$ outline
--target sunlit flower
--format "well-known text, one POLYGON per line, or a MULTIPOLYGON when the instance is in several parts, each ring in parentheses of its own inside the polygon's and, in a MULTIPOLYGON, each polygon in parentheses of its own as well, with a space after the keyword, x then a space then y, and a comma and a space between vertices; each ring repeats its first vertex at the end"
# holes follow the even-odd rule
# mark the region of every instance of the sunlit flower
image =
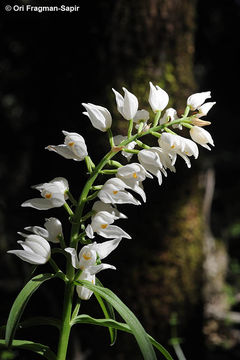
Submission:
POLYGON ((136 199, 127 191, 124 189, 129 188, 129 187, 121 180, 117 178, 112 178, 108 180, 107 180, 98 194, 99 199, 105 203, 120 204, 128 203, 136 205, 140 205, 141 203, 136 199))
POLYGON ((117 109, 122 116, 127 120, 135 119, 133 118, 137 115, 138 105, 138 100, 136 96, 123 87, 124 95, 124 97, 118 92, 114 89, 112 89, 115 95, 117 105, 117 109))
MULTIPOLYGON (((117 135, 113 137, 113 138, 115 145, 118 145, 123 141, 127 139, 127 136, 117 135)), ((137 143, 134 141, 133 141, 129 143, 130 144, 124 146, 125 149, 131 150, 135 147, 137 143)), ((129 162, 133 155, 133 154, 122 151, 121 153, 129 162)))
POLYGON ((150 86, 149 99, 149 103, 151 107, 154 112, 161 111, 166 107, 169 101, 169 97, 167 93, 157 85, 155 87, 150 81, 150 86))
POLYGON ((94 236, 94 232, 103 237, 108 238, 131 238, 126 232, 119 227, 114 225, 110 225, 115 221, 115 216, 111 214, 107 211, 100 211, 93 215, 91 219, 91 224, 89 224, 86 228, 86 233, 89 238, 93 238, 94 236))
MULTIPOLYGON (((71 256, 72 265, 74 268, 82 270, 78 280, 87 280, 94 284, 95 284, 95 274, 102 270, 109 269, 117 269, 113 266, 108 264, 100 263, 102 264, 97 264, 97 257, 101 260, 107 257, 120 243, 121 239, 116 239, 108 241, 99 244, 95 242, 91 244, 84 246, 79 253, 78 257, 75 248, 66 248, 65 251, 68 252, 71 256)), ((93 292, 82 286, 77 286, 76 289, 79 297, 83 300, 88 300, 91 296, 93 292)))
POLYGON ((189 106, 191 110, 195 110, 201 106, 205 101, 206 99, 211 98, 211 92, 209 91, 205 91, 207 92, 196 93, 188 97, 187 101, 187 105, 189 106))
POLYGON ((114 207, 108 203, 108 204, 101 201, 96 201, 93 205, 92 210, 96 211, 96 213, 101 211, 105 211, 112 215, 114 218, 114 220, 119 219, 126 219, 127 217, 127 216, 120 212, 118 210, 116 207, 114 207))
POLYGON ((40 210, 45 210, 50 209, 56 207, 60 207, 64 205, 65 201, 67 198, 66 192, 69 188, 68 183, 66 179, 61 177, 57 177, 52 180, 48 183, 43 183, 32 187, 40 191, 42 198, 34 198, 26 201, 20 206, 27 207, 31 207, 40 210))
MULTIPOLYGON (((30 226, 23 228, 26 230, 42 237, 51 242, 55 243, 59 243, 59 238, 64 236, 63 235, 62 230, 62 225, 60 221, 56 218, 52 217, 51 218, 45 219, 44 228, 39 226, 30 226)), ((21 235, 25 236, 25 235, 21 233, 21 235)))
POLYGON ((209 111, 216 103, 217 102, 209 102, 205 103, 199 107, 198 108, 198 113, 195 115, 198 117, 202 117, 207 115, 209 111))
POLYGON ((18 241, 18 243, 22 246, 23 250, 11 250, 7 253, 14 254, 23 260, 29 263, 37 265, 40 264, 44 264, 50 259, 51 253, 51 249, 49 244, 47 240, 46 240, 42 237, 38 235, 28 235, 30 236, 26 236, 25 241, 18 241))
POLYGON ((172 108, 168 108, 165 112, 163 116, 159 121, 160 126, 161 125, 168 122, 168 121, 172 121, 178 118, 177 113, 177 111, 176 110, 172 108))
POLYGON ((87 116, 88 116, 93 126, 94 127, 103 132, 105 132, 111 127, 112 123, 112 117, 109 111, 104 107, 96 105, 90 103, 86 104, 87 103, 82 103, 83 107, 84 106, 87 111, 82 113, 87 116))
POLYGON ((120 179, 130 188, 139 194, 142 198, 145 203, 146 201, 146 196, 142 186, 142 181, 144 181, 147 177, 152 178, 151 174, 148 173, 143 166, 137 163, 132 163, 119 168, 117 171, 116 177, 120 179))
POLYGON ((211 150, 211 148, 206 144, 208 143, 213 146, 214 146, 214 143, 211 134, 206 130, 201 127, 195 126, 193 126, 190 130, 190 135, 193 140, 202 146, 209 150, 211 150))
POLYGON ((46 147, 47 150, 56 152, 57 153, 67 159, 72 159, 76 161, 80 161, 84 159, 88 154, 87 149, 84 138, 80 135, 76 133, 72 132, 62 131, 65 136, 65 139, 64 144, 58 145, 50 145, 46 147))
POLYGON ((139 161, 146 170, 157 177, 159 185, 163 184, 162 183, 162 172, 167 177, 167 173, 165 169, 169 168, 170 170, 175 172, 175 168, 172 164, 171 158, 168 152, 165 151, 161 148, 157 147, 153 147, 150 149, 145 149, 141 150, 138 154, 138 159, 139 161))
POLYGON ((192 166, 188 157, 193 155, 196 159, 197 158, 199 153, 197 145, 192 141, 190 140, 175 134, 167 133, 166 132, 161 135, 161 137, 158 141, 161 148, 168 152, 172 155, 172 164, 174 165, 176 158, 177 155, 181 156, 185 161, 188 167, 190 168, 192 166))

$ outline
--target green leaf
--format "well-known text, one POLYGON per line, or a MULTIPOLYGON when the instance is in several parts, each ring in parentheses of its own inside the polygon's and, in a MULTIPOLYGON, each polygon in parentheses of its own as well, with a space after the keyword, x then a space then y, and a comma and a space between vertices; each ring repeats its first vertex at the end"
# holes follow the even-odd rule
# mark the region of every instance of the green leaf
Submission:
POLYGON ((138 320, 129 308, 109 289, 98 286, 92 284, 88 281, 84 280, 79 280, 74 282, 77 284, 83 286, 89 289, 103 298, 112 305, 115 309, 121 316, 126 322, 129 326, 138 344, 143 356, 144 360, 157 360, 153 347, 144 329, 138 320))
MULTIPOLYGON (((107 327, 110 327, 133 334, 132 330, 130 328, 127 324, 118 322, 118 321, 111 319, 96 319, 84 314, 81 314, 74 319, 73 324, 82 323, 96 325, 107 327)), ((167 360, 173 360, 173 359, 169 353, 164 347, 148 334, 147 335, 150 341, 163 355, 167 360)))
MULTIPOLYGON (((106 319, 111 319, 115 320, 115 316, 114 309, 111 304, 106 301, 98 295, 96 293, 94 294, 100 306, 101 307, 103 312, 106 319)), ((108 327, 110 335, 110 341, 111 341, 110 345, 112 346, 115 344, 117 337, 117 331, 115 328, 109 327, 108 327)), ((103 286, 99 279, 96 278, 96 285, 103 287, 103 286)))
MULTIPOLYGON (((61 326, 61 321, 58 319, 51 317, 46 317, 42 316, 40 317, 34 317, 26 320, 22 322, 17 324, 16 330, 31 327, 45 325, 49 325, 58 328, 59 331, 61 326)), ((6 325, 0 327, 0 337, 4 337, 5 332, 6 328, 6 325)))
MULTIPOLYGON (((13 340, 12 343, 12 348, 16 348, 20 349, 29 350, 34 352, 45 357, 46 359, 51 360, 57 360, 57 359, 56 355, 52 352, 48 346, 37 343, 31 342, 33 341, 17 340, 13 340)), ((6 348, 5 340, 0 340, 0 348, 6 348)))
POLYGON ((17 327, 23 312, 29 300, 32 295, 38 288, 42 283, 55 277, 55 276, 56 275, 47 273, 48 274, 40 274, 34 277, 26 284, 17 297, 11 309, 8 319, 6 327, 6 333, 5 337, 6 345, 10 346, 14 337, 17 327))

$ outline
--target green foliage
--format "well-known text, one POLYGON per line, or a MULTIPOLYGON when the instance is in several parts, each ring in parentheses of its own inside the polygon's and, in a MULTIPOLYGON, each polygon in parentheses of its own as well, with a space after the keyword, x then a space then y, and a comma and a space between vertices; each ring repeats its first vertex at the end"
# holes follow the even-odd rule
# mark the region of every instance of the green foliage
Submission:
MULTIPOLYGON (((50 349, 49 347, 41 344, 32 342, 33 341, 19 340, 13 340, 12 343, 12 348, 22 349, 31 351, 43 356, 47 359, 50 360, 57 360, 56 356, 55 355, 50 349)), ((0 347, 5 347, 6 345, 4 340, 0 340, 0 347)))
POLYGON ((11 309, 8 319, 6 329, 5 342, 6 340, 6 346, 11 346, 15 333, 23 312, 30 298, 33 294, 39 287, 42 283, 53 278, 56 275, 50 274, 40 274, 31 279, 24 287, 19 294, 16 299, 11 309))
MULTIPOLYGON (((84 286, 105 299, 105 300, 111 304, 120 315, 126 322, 135 338, 138 344, 143 356, 145 360, 152 360, 157 359, 148 335, 138 320, 129 308, 110 290, 106 288, 101 287, 94 285, 87 281, 76 281, 76 284, 84 286)), ((168 357, 169 360, 172 357, 168 357)))
MULTIPOLYGON (((73 324, 83 323, 96 325, 101 326, 115 328, 113 329, 124 331, 133 334, 132 331, 128 325, 124 323, 121 323, 111 319, 96 319, 84 314, 78 316, 74 319, 73 324)), ((164 355, 167 360, 173 360, 171 356, 165 348, 159 343, 149 335, 147 334, 148 337, 153 346, 154 346, 164 355)))

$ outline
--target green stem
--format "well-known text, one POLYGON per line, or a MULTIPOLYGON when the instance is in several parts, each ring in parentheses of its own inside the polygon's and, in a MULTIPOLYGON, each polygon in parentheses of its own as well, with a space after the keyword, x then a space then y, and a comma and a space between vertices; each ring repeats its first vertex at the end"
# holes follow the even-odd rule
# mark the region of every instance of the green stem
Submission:
POLYGON ((73 205, 77 205, 77 202, 73 196, 70 192, 71 191, 67 190, 66 193, 69 199, 73 205))
POLYGON ((153 124, 153 127, 156 127, 160 118, 161 114, 161 112, 159 109, 156 113, 153 124))
POLYGON ((105 170, 101 170, 100 173, 103 174, 116 174, 118 170, 116 169, 107 169, 105 170))
POLYGON ((111 129, 109 129, 111 128, 107 129, 108 136, 109 138, 109 142, 112 149, 114 146, 115 146, 113 138, 113 135, 111 129))
POLYGON ((65 210, 66 210, 71 217, 74 215, 74 214, 69 205, 65 202, 64 205, 65 210))
POLYGON ((67 351, 70 333, 71 327, 72 306, 72 302, 75 284, 74 286, 74 283, 68 283, 65 288, 64 301, 63 309, 62 322, 61 331, 60 329, 59 345, 58 349, 57 360, 66 360, 67 351))
POLYGON ((133 119, 131 119, 129 120, 128 135, 128 139, 132 136, 133 124, 133 119))

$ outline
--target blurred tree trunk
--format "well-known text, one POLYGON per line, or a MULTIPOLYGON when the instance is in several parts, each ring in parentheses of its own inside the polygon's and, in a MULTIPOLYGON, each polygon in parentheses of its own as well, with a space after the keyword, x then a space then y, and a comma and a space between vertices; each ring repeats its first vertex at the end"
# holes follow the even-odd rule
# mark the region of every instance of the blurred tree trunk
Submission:
MULTIPOLYGON (((133 236, 133 241, 123 245, 129 249, 122 254, 121 277, 117 285, 118 293, 140 317, 148 331, 161 341, 167 344, 170 338, 169 320, 173 312, 177 312, 180 323, 180 336, 187 340, 191 339, 189 347, 191 352, 198 343, 198 350, 192 353, 195 359, 201 356, 199 348, 201 328, 201 298, 203 247, 202 195, 203 189, 199 189, 198 170, 195 163, 191 170, 187 169, 183 161, 177 160, 177 173, 163 180, 163 184, 159 189, 157 183, 144 185, 147 195, 147 204, 137 210, 137 217, 135 209, 129 214, 130 232, 133 236)), ((171 100, 169 106, 175 107, 181 115, 186 105, 186 98, 196 90, 193 71, 195 16, 195 1, 187 0, 141 0, 137 2, 132 0, 117 0, 110 10, 106 1, 99 4, 99 11, 104 11, 108 22, 103 27, 104 48, 101 43, 96 53, 100 54, 101 67, 108 69, 106 83, 113 85, 118 91, 124 85, 137 96, 141 103, 141 108, 147 107, 147 101, 150 81, 161 86, 169 93, 171 100)), ((119 359, 132 358, 136 359, 136 348, 131 354, 131 343, 126 335, 122 357, 118 352, 119 359)), ((122 133, 126 130, 127 122, 119 120, 115 130, 122 133)), ((110 93, 110 89, 106 88, 103 97, 110 93)), ((102 359, 108 359, 108 355, 104 355, 102 359)))

